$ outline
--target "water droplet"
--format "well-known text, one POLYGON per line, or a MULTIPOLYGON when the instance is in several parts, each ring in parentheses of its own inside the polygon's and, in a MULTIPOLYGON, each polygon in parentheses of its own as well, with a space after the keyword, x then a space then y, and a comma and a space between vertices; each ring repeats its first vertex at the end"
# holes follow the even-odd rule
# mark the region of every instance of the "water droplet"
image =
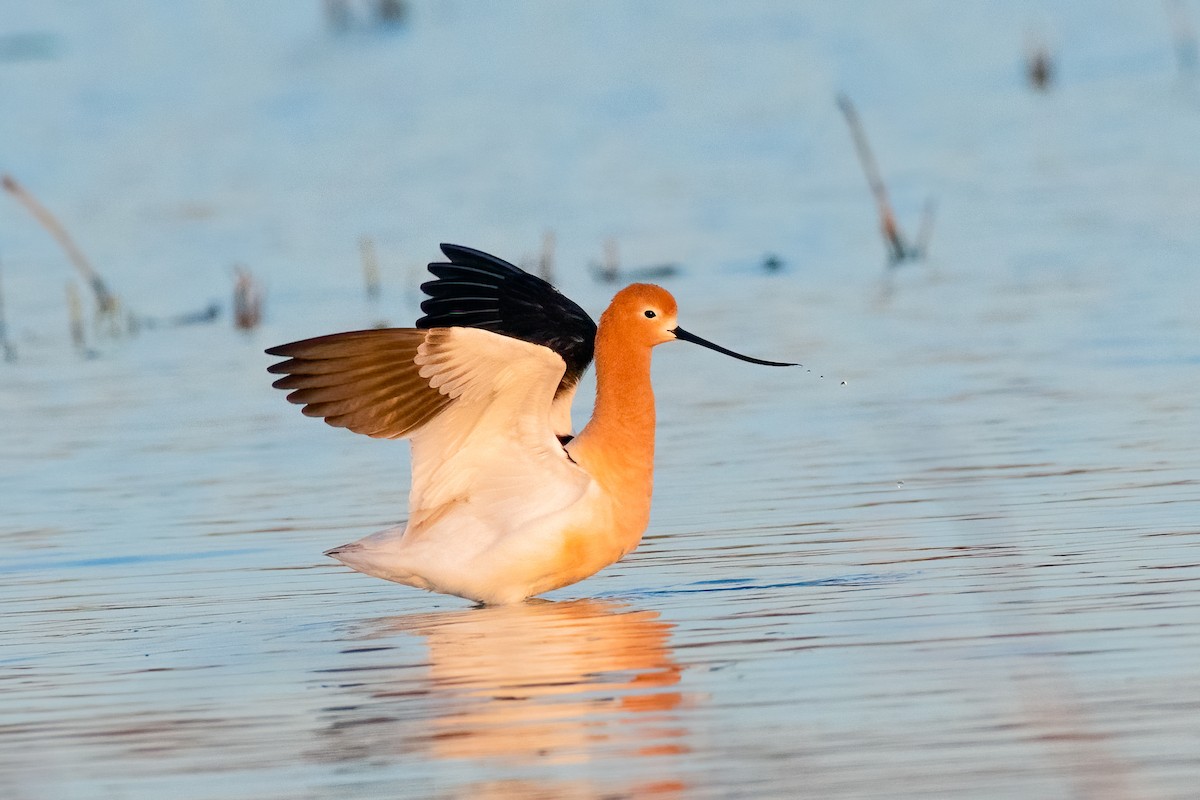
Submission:
POLYGON ((897 488, 900 488, 904 486, 904 481, 901 480, 896 483, 897 488))

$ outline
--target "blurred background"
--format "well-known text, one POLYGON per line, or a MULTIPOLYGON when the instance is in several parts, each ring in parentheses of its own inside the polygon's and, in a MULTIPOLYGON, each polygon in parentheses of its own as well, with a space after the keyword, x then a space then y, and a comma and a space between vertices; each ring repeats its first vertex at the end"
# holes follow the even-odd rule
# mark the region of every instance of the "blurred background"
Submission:
MULTIPOLYGON (((810 3, 393 1, 0 2, 0 504, 0 589, 7 620, 0 660, 0 794, 18 798, 101 797, 1193 797, 1200 762, 1200 102, 1196 1, 810 3), (655 514, 642 547, 623 562, 534 606, 489 610, 351 574, 319 553, 404 519, 408 449, 307 421, 271 387, 263 348, 305 336, 416 320, 424 269, 443 240, 483 249, 547 276, 596 317, 622 283, 649 276, 676 294, 686 328, 756 357, 804 361, 804 370, 762 370, 679 345, 656 352, 659 429, 655 514)), ((587 420, 587 385, 574 419, 587 420)))

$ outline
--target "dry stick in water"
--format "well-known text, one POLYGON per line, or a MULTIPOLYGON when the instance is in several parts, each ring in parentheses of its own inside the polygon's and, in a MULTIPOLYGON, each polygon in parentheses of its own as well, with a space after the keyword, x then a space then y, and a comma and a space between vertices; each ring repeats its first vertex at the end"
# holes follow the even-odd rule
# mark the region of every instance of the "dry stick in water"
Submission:
POLYGON ((655 281, 675 276, 682 271, 681 265, 673 262, 659 263, 621 270, 616 237, 609 237, 604 244, 604 255, 603 264, 590 263, 589 268, 596 280, 611 283, 619 280, 634 281, 655 281))
POLYGON ((381 293, 381 276, 373 240, 365 236, 360 239, 360 249, 366 295, 371 300, 378 300, 381 293))
POLYGON ((7 174, 2 177, 2 186, 20 202, 63 248, 72 263, 90 285, 95 295, 99 313, 103 316, 114 315, 118 308, 117 300, 77 246, 66 230, 56 218, 13 178, 7 174))
POLYGON ((603 282, 615 282, 620 276, 618 245, 615 237, 610 237, 605 240, 603 261, 601 265, 591 265, 591 269, 595 278, 603 282))
POLYGON ((1030 86, 1037 91, 1047 91, 1053 82, 1054 76, 1054 61, 1049 47, 1040 35, 1031 32, 1027 37, 1026 54, 1026 73, 1030 86))
POLYGON ((876 202, 883 236, 888 247, 890 264, 895 265, 907 259, 919 257, 920 251, 906 244, 899 229, 884 183, 856 110, 848 97, 841 93, 836 100, 849 126, 859 159, 876 202))
POLYGON ((252 330, 261 322, 262 314, 263 293, 260 285, 248 268, 241 265, 235 265, 235 285, 233 298, 234 322, 236 328, 242 330, 252 330))

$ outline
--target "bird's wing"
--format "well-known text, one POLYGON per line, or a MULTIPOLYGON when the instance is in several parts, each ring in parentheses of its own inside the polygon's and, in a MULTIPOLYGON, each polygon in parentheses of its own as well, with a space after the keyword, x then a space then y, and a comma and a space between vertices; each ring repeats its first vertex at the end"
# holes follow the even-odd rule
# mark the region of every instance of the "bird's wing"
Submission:
POLYGON ((304 415, 324 418, 328 424, 378 438, 400 438, 408 436, 442 412, 450 404, 451 398, 430 385, 420 374, 415 359, 429 332, 415 329, 378 329, 333 334, 273 347, 265 352, 288 358, 267 368, 272 373, 285 375, 273 383, 274 387, 291 391, 286 399, 302 406, 304 415))
POLYGON ((552 400, 565 368, 561 357, 545 347, 479 329, 458 327, 430 329, 415 358, 421 377, 440 394, 452 400, 445 410, 412 434, 412 487, 409 506, 415 530, 423 519, 431 520, 444 510, 469 506, 469 514, 484 520, 496 530, 507 529, 562 508, 581 496, 591 482, 589 475, 571 461, 556 437, 551 422, 552 400))
POLYGON ((564 360, 546 347, 473 328, 436 328, 427 330, 383 329, 334 334, 274 347, 266 352, 288 358, 268 369, 283 376, 273 385, 292 390, 287 399, 303 406, 305 415, 324 418, 329 424, 379 438, 411 438, 413 483, 410 499, 412 528, 434 521, 440 513, 466 503, 497 530, 566 506, 584 492, 591 478, 571 461, 556 437, 552 422, 553 397, 564 372, 564 360))
POLYGON ((456 326, 480 328, 548 347, 562 357, 567 367, 558 392, 572 391, 593 358, 596 324, 582 308, 545 281, 499 258, 477 250, 452 244, 442 244, 441 249, 450 262, 432 262, 427 267, 437 279, 422 284, 421 289, 430 296, 420 304, 424 315, 415 323, 418 328, 449 327, 456 326))

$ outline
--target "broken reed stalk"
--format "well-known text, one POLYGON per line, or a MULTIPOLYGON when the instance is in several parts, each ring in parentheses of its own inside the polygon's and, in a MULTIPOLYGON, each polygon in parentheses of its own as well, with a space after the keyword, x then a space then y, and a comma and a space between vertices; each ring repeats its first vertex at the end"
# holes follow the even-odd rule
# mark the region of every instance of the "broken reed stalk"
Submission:
POLYGON ((884 182, 870 146, 860 119, 854 106, 846 94, 840 94, 837 99, 837 103, 845 118, 850 129, 857 153, 871 190, 882 210, 890 207, 884 182))
POLYGON ((258 326, 262 319, 263 292, 261 287, 248 268, 241 265, 235 265, 235 282, 233 302, 235 327, 240 330, 252 330, 258 326))
POLYGON ((3 287, 2 274, 2 269, 0 269, 0 348, 3 352, 5 361, 11 363, 16 361, 17 355, 15 347, 11 342, 8 336, 3 287))
POLYGON ((888 247, 891 262, 896 263, 905 258, 907 250, 899 230, 886 188, 856 109, 846 94, 840 94, 837 99, 838 105, 844 116, 849 127, 859 160, 877 205, 882 234, 888 247))
POLYGON ((1039 48, 1028 57, 1027 64, 1027 73, 1030 84, 1035 90, 1044 91, 1049 90, 1053 77, 1053 63, 1048 51, 1043 48, 1039 48))
POLYGON ((115 314, 118 308, 117 298, 108 290, 106 285, 60 222, 35 198, 10 175, 5 174, 1 180, 4 189, 26 208, 33 217, 43 226, 65 251, 69 259, 93 290, 100 314, 106 316, 115 314))
POLYGON ((883 180, 860 119, 854 106, 846 94, 838 94, 837 103, 845 118, 851 133, 859 160, 876 203, 880 221, 881 231, 888 249, 889 261, 893 266, 906 259, 920 257, 921 252, 920 248, 910 248, 900 230, 883 180))
POLYGON ((614 282, 620 277, 618 249, 615 237, 610 237, 604 241, 604 255, 601 263, 589 262, 589 269, 594 279, 601 282, 610 283, 614 282))
POLYGON ((378 0, 376 8, 376 19, 378 24, 385 26, 396 26, 404 23, 408 14, 408 6, 404 0, 378 0))
POLYGON ((1026 36, 1025 58, 1026 66, 1026 76, 1030 86, 1037 91, 1048 91, 1054 79, 1054 60, 1049 46, 1041 35, 1036 32, 1029 32, 1026 36))
POLYGON ((363 271, 365 290, 368 299, 377 301, 381 294, 381 275, 373 240, 365 236, 360 239, 360 249, 363 271))

